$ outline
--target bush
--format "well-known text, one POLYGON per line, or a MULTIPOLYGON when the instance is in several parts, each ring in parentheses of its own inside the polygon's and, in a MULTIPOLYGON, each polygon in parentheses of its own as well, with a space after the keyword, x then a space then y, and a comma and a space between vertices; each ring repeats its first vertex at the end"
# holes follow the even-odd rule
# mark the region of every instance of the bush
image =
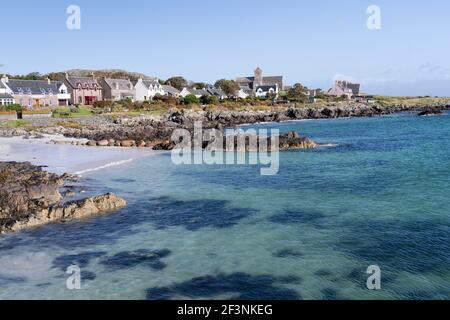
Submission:
POLYGON ((217 97, 213 96, 203 96, 200 98, 200 102, 205 105, 217 105, 219 103, 219 99, 217 97))
POLYGON ((195 95, 189 94, 191 95, 187 95, 184 99, 184 103, 188 105, 193 104, 199 104, 200 102, 200 101, 195 95))
POLYGON ((5 107, 5 111, 20 111, 22 110, 22 106, 18 104, 12 104, 10 105, 6 105, 5 107))
POLYGON ((112 108, 115 104, 115 102, 111 101, 96 101, 93 105, 94 108, 99 109, 112 108))

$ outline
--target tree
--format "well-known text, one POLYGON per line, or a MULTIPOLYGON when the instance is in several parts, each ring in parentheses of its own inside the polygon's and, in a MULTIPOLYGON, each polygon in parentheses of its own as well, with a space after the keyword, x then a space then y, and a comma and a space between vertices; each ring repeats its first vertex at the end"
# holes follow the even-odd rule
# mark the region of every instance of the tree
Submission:
POLYGON ((191 94, 187 95, 184 99, 184 103, 188 105, 193 104, 199 104, 200 102, 200 100, 194 95, 191 94))
POLYGON ((235 95, 236 91, 240 90, 239 89, 239 85, 233 80, 219 79, 221 80, 216 81, 215 85, 214 86, 219 89, 219 88, 224 91, 224 92, 227 96, 231 96, 235 95))
POLYGON ((209 96, 205 95, 200 98, 200 102, 205 105, 215 105, 219 103, 219 99, 215 96, 209 96))
POLYGON ((175 76, 177 77, 172 77, 166 80, 165 83, 166 85, 170 85, 179 90, 182 90, 183 88, 188 86, 188 81, 184 78, 180 76, 175 76))
POLYGON ((53 81, 63 81, 65 78, 65 73, 63 72, 52 72, 47 75, 48 78, 53 81))
POLYGON ((192 88, 198 89, 200 89, 198 90, 203 89, 207 87, 207 84, 203 82, 195 82, 191 84, 192 88))
POLYGON ((309 98, 308 89, 301 84, 297 83, 288 91, 287 96, 289 100, 291 100, 301 102, 307 102, 309 98))

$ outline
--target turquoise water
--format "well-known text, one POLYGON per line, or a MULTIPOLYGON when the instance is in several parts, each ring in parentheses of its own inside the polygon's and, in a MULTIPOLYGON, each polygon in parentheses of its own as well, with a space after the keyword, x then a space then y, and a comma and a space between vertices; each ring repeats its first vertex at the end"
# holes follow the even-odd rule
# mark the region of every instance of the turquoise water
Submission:
POLYGON ((87 174, 82 182, 89 194, 112 191, 126 198, 129 204, 125 209, 110 215, 67 224, 54 224, 31 231, 0 237, 0 298, 89 299, 339 299, 450 299, 450 217, 449 206, 450 172, 450 118, 447 112, 443 117, 419 118, 409 114, 372 118, 307 121, 260 125, 256 127, 277 128, 284 132, 295 130, 321 143, 335 145, 314 150, 282 153, 280 159, 280 173, 275 176, 260 176, 259 166, 173 166, 169 154, 157 154, 124 165, 87 174), (82 290, 66 289, 66 267, 77 264, 82 270, 82 290), (382 271, 382 290, 368 291, 366 270, 371 265, 378 265, 382 271))

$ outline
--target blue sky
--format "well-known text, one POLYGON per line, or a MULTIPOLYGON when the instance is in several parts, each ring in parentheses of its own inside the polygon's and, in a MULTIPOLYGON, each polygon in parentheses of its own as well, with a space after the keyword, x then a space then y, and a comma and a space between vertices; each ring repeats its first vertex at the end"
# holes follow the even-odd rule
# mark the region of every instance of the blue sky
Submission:
POLYGON ((110 1, 62 0, 23 0, 18 2, 6 1, 0 5, 0 12, 8 12, 0 21, 2 44, 0 56, 0 71, 15 74, 37 71, 42 73, 78 68, 100 69, 119 68, 165 78, 175 75, 182 75, 191 80, 213 82, 218 79, 249 75, 259 65, 267 75, 284 75, 286 84, 300 82, 310 87, 329 88, 336 77, 350 78, 362 83, 364 92, 394 95, 450 95, 450 25, 449 21, 450 1, 446 0, 319 0, 311 1, 289 0, 254 0, 240 1, 194 0, 190 1, 172 0, 157 1, 149 0, 110 1), (67 7, 73 4, 81 7, 82 30, 70 31, 66 28, 67 7), (371 31, 366 27, 367 7, 374 4, 381 8, 381 30, 371 31))

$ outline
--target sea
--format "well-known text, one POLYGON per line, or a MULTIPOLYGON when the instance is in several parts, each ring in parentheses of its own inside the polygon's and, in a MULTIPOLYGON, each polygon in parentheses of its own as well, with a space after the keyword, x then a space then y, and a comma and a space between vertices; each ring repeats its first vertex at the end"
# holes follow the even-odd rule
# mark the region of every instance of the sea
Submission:
POLYGON ((175 165, 170 153, 111 150, 112 156, 104 156, 105 150, 67 146, 10 143, 0 148, 6 159, 52 164, 48 170, 77 172, 82 178, 72 186, 80 197, 112 192, 128 200, 127 207, 117 212, 68 223, 56 223, 23 232, 0 236, 0 299, 107 299, 151 300, 186 299, 316 300, 409 300, 450 299, 450 113, 446 112, 442 116, 420 117, 411 112, 380 117, 298 121, 244 126, 243 129, 278 129, 281 133, 295 131, 321 144, 318 149, 280 152, 278 174, 270 176, 261 175, 261 165, 175 165))

